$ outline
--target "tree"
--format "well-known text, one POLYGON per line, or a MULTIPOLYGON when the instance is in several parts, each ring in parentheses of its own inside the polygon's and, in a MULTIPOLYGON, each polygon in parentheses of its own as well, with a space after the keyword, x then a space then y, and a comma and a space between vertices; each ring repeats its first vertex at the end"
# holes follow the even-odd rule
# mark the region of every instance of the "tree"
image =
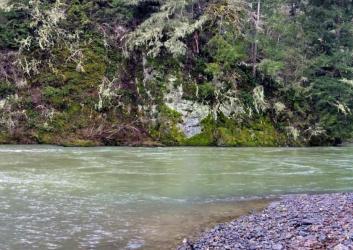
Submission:
MULTIPOLYGON (((187 46, 184 40, 189 36, 194 35, 195 46, 195 50, 199 52, 198 32, 208 23, 221 22, 233 22, 235 30, 240 28, 236 26, 240 24, 239 20, 244 7, 242 1, 238 0, 205 1, 197 0, 180 0, 176 1, 172 0, 157 1, 161 5, 156 12, 152 14, 148 19, 143 22, 128 36, 127 43, 128 50, 131 51, 137 48, 144 48, 148 56, 157 57, 161 52, 165 51, 174 56, 179 56, 185 54, 187 50, 187 46)), ((137 1, 138 4, 143 1, 137 1)))
POLYGON ((206 22, 207 18, 203 16, 194 19, 193 13, 187 8, 196 3, 196 0, 182 1, 167 0, 160 3, 161 5, 158 11, 152 14, 149 18, 139 25, 137 29, 128 36, 127 42, 128 50, 132 51, 136 48, 144 48, 148 56, 155 57, 160 54, 162 50, 165 50, 174 56, 177 56, 185 54, 187 47, 183 40, 187 36, 192 34, 197 30, 206 22))
POLYGON ((253 15, 254 29, 254 42, 252 46, 252 58, 253 70, 252 68, 253 77, 256 77, 256 67, 257 63, 258 45, 258 33, 260 28, 261 14, 261 0, 258 0, 256 10, 256 14, 253 15))

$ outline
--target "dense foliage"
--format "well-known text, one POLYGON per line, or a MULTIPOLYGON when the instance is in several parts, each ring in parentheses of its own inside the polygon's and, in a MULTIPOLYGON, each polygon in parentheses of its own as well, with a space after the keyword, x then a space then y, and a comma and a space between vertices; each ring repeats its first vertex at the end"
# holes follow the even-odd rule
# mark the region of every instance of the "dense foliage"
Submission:
POLYGON ((112 145, 137 144, 255 146, 338 144, 353 137, 353 3, 349 0, 166 0, 96 0, 92 1, 40 0, 10 0, 0 2, 0 143, 50 143, 66 145, 112 145))

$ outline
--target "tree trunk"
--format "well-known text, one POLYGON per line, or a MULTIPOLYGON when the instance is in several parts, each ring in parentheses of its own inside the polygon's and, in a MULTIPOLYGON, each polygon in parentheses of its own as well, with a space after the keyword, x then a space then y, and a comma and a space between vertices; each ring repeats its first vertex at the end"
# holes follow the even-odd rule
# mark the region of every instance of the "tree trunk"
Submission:
POLYGON ((260 14, 261 4, 261 0, 258 0, 257 7, 257 13, 256 13, 254 37, 253 50, 252 60, 253 66, 253 71, 252 69, 253 77, 257 76, 256 75, 257 60, 258 46, 258 33, 260 22, 260 14))
POLYGON ((196 31, 194 34, 193 39, 194 37, 194 41, 193 48, 194 53, 198 54, 200 53, 199 42, 199 31, 196 31))

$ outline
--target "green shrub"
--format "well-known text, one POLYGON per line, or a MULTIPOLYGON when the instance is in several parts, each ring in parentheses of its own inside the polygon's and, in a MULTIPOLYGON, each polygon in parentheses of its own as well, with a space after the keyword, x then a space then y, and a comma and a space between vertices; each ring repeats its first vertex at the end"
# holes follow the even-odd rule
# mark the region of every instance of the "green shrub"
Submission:
POLYGON ((7 83, 1 83, 0 81, 0 98, 6 98, 7 96, 12 95, 16 93, 16 87, 14 85, 7 83))

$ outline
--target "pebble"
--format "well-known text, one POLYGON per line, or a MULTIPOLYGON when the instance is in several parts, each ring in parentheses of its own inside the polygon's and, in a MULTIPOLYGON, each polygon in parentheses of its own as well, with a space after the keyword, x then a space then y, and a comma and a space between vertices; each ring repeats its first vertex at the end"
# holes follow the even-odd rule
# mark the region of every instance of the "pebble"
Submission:
POLYGON ((346 246, 342 244, 340 244, 336 246, 335 245, 334 250, 348 250, 350 249, 346 246))
POLYGON ((353 249, 353 207, 353 193, 337 193, 335 194, 311 195, 293 195, 285 196, 278 202, 274 202, 267 207, 264 211, 245 216, 231 222, 219 225, 212 230, 203 234, 200 238, 193 242, 189 241, 178 248, 180 250, 193 249, 197 250, 216 249, 260 249, 277 250, 318 249, 345 250, 349 250, 353 249))

